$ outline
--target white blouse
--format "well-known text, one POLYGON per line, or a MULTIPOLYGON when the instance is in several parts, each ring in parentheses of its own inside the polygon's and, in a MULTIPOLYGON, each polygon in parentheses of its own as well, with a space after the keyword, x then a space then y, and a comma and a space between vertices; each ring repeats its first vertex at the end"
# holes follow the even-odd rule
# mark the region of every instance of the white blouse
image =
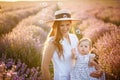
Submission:
MULTIPOLYGON (((78 37, 77 39, 76 35, 72 34, 69 34, 69 36, 71 44, 64 38, 64 39, 59 42, 63 45, 63 53, 64 57, 63 59, 62 55, 60 59, 57 53, 57 51, 54 51, 54 53, 52 59, 53 64, 54 68, 54 80, 70 80, 70 72, 72 69, 72 64, 71 57, 72 53, 71 55, 71 50, 72 48, 76 48, 78 43, 78 37)), ((50 39, 53 40, 53 38, 50 39)))

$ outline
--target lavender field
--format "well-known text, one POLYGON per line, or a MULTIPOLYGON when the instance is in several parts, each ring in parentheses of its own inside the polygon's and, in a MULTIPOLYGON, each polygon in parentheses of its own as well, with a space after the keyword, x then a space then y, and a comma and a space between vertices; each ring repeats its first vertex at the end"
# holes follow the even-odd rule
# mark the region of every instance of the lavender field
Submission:
MULTIPOLYGON (((96 54, 96 60, 106 74, 106 80, 120 80, 120 0, 88 0, 70 1, 64 0, 66 1, 35 1, 29 2, 31 1, 11 2, 0 2, 0 80, 42 80, 40 66, 41 68, 41 59, 43 47, 45 41, 48 33, 50 30, 50 25, 46 24, 46 22, 52 19, 55 11, 61 9, 67 9, 71 11, 74 18, 80 19, 79 23, 77 25, 73 25, 72 27, 73 33, 75 33, 79 39, 83 37, 89 37, 93 42, 93 47, 94 47, 92 52, 96 54)), ((51 76, 53 77, 53 68, 51 63, 50 68, 50 70, 52 74, 51 76)))

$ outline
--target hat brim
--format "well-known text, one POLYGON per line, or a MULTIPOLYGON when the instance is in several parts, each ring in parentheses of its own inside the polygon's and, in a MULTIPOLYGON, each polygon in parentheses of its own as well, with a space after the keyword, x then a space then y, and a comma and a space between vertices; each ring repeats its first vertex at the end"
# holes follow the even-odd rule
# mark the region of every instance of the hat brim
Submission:
POLYGON ((70 21, 68 20, 72 21, 72 25, 76 24, 81 22, 82 21, 78 19, 68 18, 64 19, 66 18, 62 19, 63 18, 59 19, 55 19, 50 21, 48 21, 45 23, 49 26, 52 26, 53 25, 55 21, 68 21, 66 20, 70 21))

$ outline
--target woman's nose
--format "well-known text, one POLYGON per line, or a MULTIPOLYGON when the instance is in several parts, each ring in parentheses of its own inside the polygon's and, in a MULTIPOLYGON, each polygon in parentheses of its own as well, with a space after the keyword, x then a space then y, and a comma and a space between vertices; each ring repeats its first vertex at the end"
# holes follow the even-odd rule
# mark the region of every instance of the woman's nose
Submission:
POLYGON ((69 27, 67 26, 65 26, 65 29, 69 29, 69 27))

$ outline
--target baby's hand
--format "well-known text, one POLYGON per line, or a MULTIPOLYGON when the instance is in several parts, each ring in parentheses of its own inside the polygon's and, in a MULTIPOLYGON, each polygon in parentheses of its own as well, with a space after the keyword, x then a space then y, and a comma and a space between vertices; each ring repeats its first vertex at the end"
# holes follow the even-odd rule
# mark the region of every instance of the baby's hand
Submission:
POLYGON ((88 65, 92 67, 93 66, 95 66, 96 62, 92 60, 90 60, 88 64, 88 65))

